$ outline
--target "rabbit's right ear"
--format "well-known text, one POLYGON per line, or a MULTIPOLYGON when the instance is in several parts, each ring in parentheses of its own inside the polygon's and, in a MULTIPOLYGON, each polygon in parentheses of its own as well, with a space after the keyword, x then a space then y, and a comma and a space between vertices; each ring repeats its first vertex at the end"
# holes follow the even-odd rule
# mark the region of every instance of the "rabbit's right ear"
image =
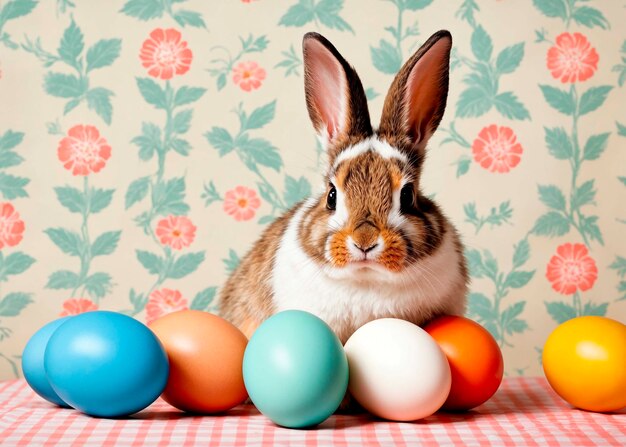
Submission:
POLYGON ((303 49, 305 90, 308 112, 314 127, 319 136, 326 145, 332 162, 338 149, 333 144, 345 137, 359 137, 366 138, 372 135, 372 130, 365 93, 360 80, 355 71, 339 53, 329 41, 318 33, 310 32, 303 37, 303 49))

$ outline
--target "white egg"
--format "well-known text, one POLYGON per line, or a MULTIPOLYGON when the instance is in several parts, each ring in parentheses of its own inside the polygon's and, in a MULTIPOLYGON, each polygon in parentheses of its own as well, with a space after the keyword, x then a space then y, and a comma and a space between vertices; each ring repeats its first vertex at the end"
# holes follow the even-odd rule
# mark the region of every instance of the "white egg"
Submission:
POLYGON ((451 385, 451 372, 446 356, 433 338, 418 326, 400 319, 385 318, 369 322, 357 330, 345 344, 345 351, 348 358, 350 375, 349 382, 349 390, 352 395, 366 410, 379 417, 397 421, 411 421, 426 417, 437 411, 447 399, 451 385))

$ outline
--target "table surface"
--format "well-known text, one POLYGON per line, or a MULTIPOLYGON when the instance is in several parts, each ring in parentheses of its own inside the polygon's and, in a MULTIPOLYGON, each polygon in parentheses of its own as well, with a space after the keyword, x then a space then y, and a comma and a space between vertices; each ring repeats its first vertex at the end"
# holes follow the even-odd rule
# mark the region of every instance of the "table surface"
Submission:
POLYGON ((354 415, 334 415, 316 428, 305 430, 291 430, 276 426, 263 416, 252 405, 242 405, 220 416, 195 416, 182 413, 160 400, 142 412, 124 419, 96 419, 72 410, 55 407, 35 395, 22 379, 0 383, 0 446, 143 446, 260 446, 270 445, 291 446, 380 446, 389 445, 408 446, 429 445, 472 446, 626 446, 626 412, 600 414, 573 409, 554 393, 543 378, 507 378, 493 398, 482 406, 462 414, 438 413, 422 420, 410 423, 396 423, 376 419, 366 414, 354 415))

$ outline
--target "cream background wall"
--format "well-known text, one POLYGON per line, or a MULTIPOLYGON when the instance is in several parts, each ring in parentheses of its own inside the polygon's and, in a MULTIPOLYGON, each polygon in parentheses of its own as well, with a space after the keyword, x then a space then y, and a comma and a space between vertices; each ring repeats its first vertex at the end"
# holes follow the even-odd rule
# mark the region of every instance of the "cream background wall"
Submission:
POLYGON ((387 88, 400 64, 437 29, 450 29, 455 42, 447 113, 431 144, 423 182, 424 191, 433 194, 463 234, 472 273, 469 315, 491 329, 504 350, 507 375, 540 374, 540 347, 557 323, 580 314, 601 314, 626 322, 626 116, 624 112, 626 69, 625 3, 621 1, 543 0, 393 0, 183 1, 164 0, 68 1, 2 0, 0 12, 0 379, 19 375, 19 356, 30 334, 56 316, 97 308, 128 312, 144 322, 179 308, 215 309, 215 292, 269 221, 320 184, 322 164, 304 104, 300 45, 303 33, 314 30, 326 35, 356 68, 369 94, 371 119, 377 124, 387 88))

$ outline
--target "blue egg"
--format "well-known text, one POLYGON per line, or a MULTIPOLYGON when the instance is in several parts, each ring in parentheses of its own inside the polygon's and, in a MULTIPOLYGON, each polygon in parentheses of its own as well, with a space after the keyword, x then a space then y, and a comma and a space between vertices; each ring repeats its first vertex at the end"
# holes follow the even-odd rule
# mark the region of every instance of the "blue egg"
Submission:
POLYGON ((340 341, 328 325, 316 316, 302 311, 291 310, 279 313, 266 320, 254 333, 249 342, 245 351, 243 363, 243 371, 244 383, 251 399, 260 412, 279 425, 291 428, 300 428, 319 424, 333 414, 340 404, 346 392, 348 383, 348 361, 340 341))
POLYGON ((50 322, 42 327, 30 338, 25 347, 22 354, 22 370, 25 378, 30 387, 39 395, 48 401, 57 405, 66 407, 68 406, 58 395, 51 386, 46 375, 44 367, 44 354, 48 341, 57 328, 67 321, 70 317, 65 317, 50 322))
POLYGON ((44 363, 47 376, 55 392, 67 403, 78 410, 97 417, 120 417, 140 411, 152 403, 162 392, 167 382, 169 367, 167 356, 160 342, 149 328, 129 316, 107 311, 94 311, 75 316, 58 328, 51 337, 45 350, 44 363))

